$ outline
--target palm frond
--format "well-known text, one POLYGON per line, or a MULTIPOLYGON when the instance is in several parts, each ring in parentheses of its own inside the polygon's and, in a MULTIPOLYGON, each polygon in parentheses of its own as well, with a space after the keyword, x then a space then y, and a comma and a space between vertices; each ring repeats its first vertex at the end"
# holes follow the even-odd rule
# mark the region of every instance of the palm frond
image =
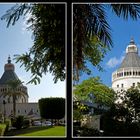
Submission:
POLYGON ((113 12, 119 17, 121 17, 126 20, 130 17, 131 18, 134 20, 138 20, 136 19, 140 18, 140 4, 111 4, 110 7, 111 7, 113 12))

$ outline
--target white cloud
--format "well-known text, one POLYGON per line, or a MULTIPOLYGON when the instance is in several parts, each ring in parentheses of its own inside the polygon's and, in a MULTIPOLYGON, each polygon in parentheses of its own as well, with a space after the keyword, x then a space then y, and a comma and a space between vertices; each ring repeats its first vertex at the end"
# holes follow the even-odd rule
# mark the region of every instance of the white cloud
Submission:
POLYGON ((118 58, 114 57, 109 60, 106 65, 110 68, 113 68, 120 64, 121 64, 122 60, 123 62, 124 56, 121 56, 121 58, 118 58))

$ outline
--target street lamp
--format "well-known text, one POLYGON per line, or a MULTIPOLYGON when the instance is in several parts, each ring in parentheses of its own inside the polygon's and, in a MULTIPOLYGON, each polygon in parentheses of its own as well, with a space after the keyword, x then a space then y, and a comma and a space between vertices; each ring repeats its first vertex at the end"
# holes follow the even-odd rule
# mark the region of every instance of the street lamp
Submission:
POLYGON ((4 124, 5 122, 5 117, 6 113, 5 106, 6 102, 7 101, 3 100, 4 110, 4 124))
MULTIPOLYGON (((95 100, 95 96, 91 91, 88 95, 90 98, 90 100, 93 106, 95 105, 94 98, 95 100)), ((91 110, 91 114, 95 113, 94 112, 94 108, 92 106, 91 110)))

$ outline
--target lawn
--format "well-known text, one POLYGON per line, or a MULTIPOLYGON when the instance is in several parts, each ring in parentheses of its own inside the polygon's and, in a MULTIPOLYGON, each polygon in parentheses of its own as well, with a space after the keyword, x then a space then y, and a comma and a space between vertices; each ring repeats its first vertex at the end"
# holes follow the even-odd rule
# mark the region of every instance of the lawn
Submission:
POLYGON ((12 130, 7 133, 6 136, 54 136, 52 137, 59 136, 65 136, 65 127, 63 126, 55 126, 51 127, 43 126, 33 126, 35 127, 25 128, 27 129, 16 130, 12 130))

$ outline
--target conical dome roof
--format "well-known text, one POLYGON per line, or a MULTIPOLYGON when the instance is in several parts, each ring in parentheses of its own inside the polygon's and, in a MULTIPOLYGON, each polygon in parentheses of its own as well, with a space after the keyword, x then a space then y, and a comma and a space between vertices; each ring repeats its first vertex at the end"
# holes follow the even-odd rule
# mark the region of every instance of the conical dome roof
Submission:
POLYGON ((11 63, 11 60, 9 55, 8 59, 8 63, 6 64, 5 64, 4 68, 4 72, 0 80, 0 85, 6 85, 8 81, 13 80, 18 80, 19 79, 15 72, 14 71, 15 69, 14 64, 11 63))
POLYGON ((136 45, 135 44, 134 40, 132 38, 127 48, 126 49, 126 55, 124 59, 119 68, 123 68, 134 67, 140 67, 140 58, 138 54, 138 49, 136 45))

